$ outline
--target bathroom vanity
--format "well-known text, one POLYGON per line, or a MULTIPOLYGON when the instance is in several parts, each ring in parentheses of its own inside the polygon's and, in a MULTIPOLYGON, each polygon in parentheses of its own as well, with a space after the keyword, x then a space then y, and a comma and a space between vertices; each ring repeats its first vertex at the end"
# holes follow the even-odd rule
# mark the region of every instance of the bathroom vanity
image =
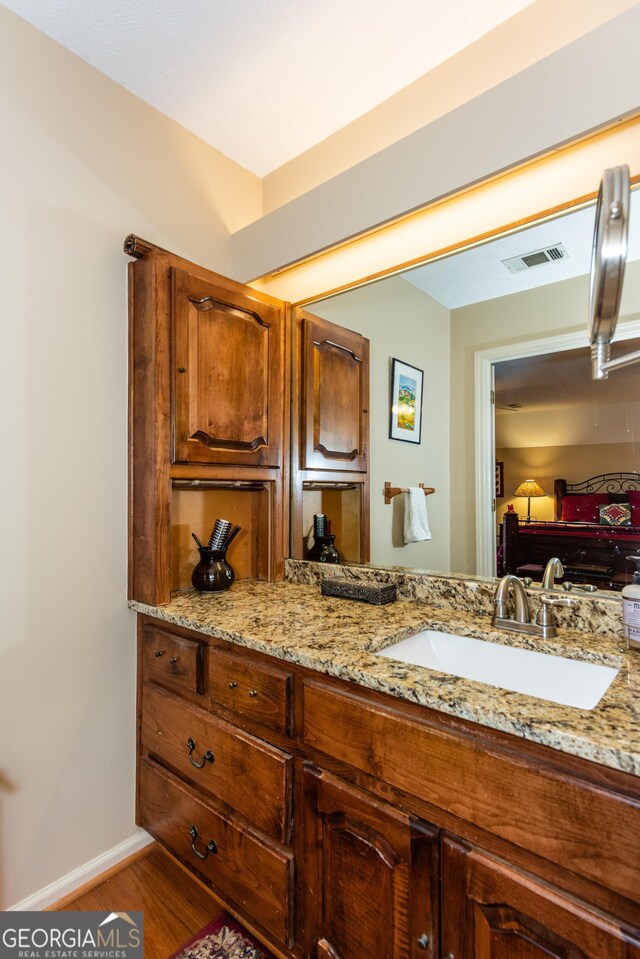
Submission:
MULTIPOLYGON (((197 876, 277 954, 291 959, 640 959, 640 660, 622 646, 616 601, 590 600, 560 614, 560 635, 551 641, 491 629, 489 588, 452 577, 401 576, 400 601, 381 608, 321 595, 317 577, 342 571, 284 558, 301 555, 305 496, 333 495, 336 514, 348 513, 356 560, 368 553, 368 342, 305 314, 291 317, 288 305, 219 276, 134 237, 127 238, 130 276, 130 606, 139 613, 137 821, 197 876), (597 663, 619 670, 594 710, 577 709, 376 655, 391 644, 428 628, 597 663), (238 578, 231 591, 201 595, 189 590, 192 531, 201 535, 220 514, 243 526, 230 557, 238 578), (329 388, 337 377, 346 384, 347 401, 329 388), (292 548, 288 537, 290 487, 292 548)), ((347 567, 346 575, 376 577, 376 571, 347 567)))
POLYGON ((519 643, 522 639, 492 633, 488 618, 440 603, 400 602, 382 608, 321 596, 318 585, 245 583, 215 597, 181 593, 166 607, 139 605, 140 731, 139 822, 205 881, 236 914, 282 955, 323 959, 521 957, 640 957, 640 698, 640 668, 617 638, 563 632, 547 649, 617 666, 619 674, 594 710, 578 710, 378 657, 375 651, 426 626, 519 643))

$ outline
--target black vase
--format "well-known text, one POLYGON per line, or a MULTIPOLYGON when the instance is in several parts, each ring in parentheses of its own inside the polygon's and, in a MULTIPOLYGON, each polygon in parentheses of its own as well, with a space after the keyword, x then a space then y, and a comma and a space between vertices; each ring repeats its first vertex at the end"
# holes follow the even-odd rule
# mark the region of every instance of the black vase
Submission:
POLYGON ((326 536, 319 536, 315 538, 314 546, 310 550, 307 559, 315 561, 329 563, 338 563, 341 559, 338 551, 334 544, 335 535, 328 535, 326 536))
POLYGON ((215 549, 208 547, 198 547, 200 560, 193 570, 191 580, 195 589, 199 591, 222 591, 228 589, 232 584, 235 578, 235 573, 226 560, 226 549, 215 549))

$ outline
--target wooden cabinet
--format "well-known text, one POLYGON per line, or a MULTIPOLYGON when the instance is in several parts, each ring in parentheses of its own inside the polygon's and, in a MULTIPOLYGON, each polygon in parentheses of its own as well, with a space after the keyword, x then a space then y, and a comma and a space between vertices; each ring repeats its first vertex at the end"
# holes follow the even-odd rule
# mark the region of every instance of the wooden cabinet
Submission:
POLYGON ((196 693, 203 692, 203 667, 204 643, 177 636, 165 629, 149 626, 143 631, 142 646, 142 665, 144 678, 153 680, 162 685, 172 688, 191 690, 196 693))
POLYGON ((138 821, 204 881, 244 922, 286 959, 640 959, 640 786, 637 778, 441 714, 223 641, 147 617, 140 617, 138 821), (184 657, 184 671, 174 676, 164 657, 171 652, 184 657))
POLYGON ((281 947, 289 946, 292 938, 294 869, 292 848, 293 754, 227 721, 219 713, 230 713, 224 697, 238 690, 242 700, 234 705, 238 721, 259 728, 275 714, 288 726, 290 673, 254 656, 242 658, 217 647, 215 641, 140 616, 139 629, 137 821, 191 869, 251 925, 256 932, 281 947), (256 698, 258 703, 255 716, 250 706, 256 698))
POLYGON ((232 290, 181 269, 171 269, 175 399, 175 460, 179 462, 267 466, 277 467, 281 464, 283 435, 282 426, 285 389, 284 336, 284 311, 273 304, 262 302, 248 288, 232 290))
POLYGON ((443 924, 442 939, 443 955, 460 959, 640 959, 640 943, 631 930, 592 909, 531 876, 478 850, 447 837, 443 840, 442 865, 443 924))
POLYGON ((292 674, 278 667, 258 664, 245 656, 229 653, 218 649, 210 656, 208 676, 208 695, 211 701, 224 707, 232 712, 240 722, 247 720, 269 727, 285 735, 290 732, 292 674))
POLYGON ((314 512, 324 512, 331 521, 341 559, 367 563, 369 555, 369 341, 362 335, 301 310, 294 310, 292 319, 294 369, 292 403, 292 556, 303 558, 314 512))
POLYGON ((281 579, 288 549, 289 365, 285 304, 130 235, 125 242, 125 251, 136 258, 129 266, 129 431, 130 435, 129 504, 129 598, 154 605, 169 603, 172 590, 189 587, 198 555, 190 532, 206 542, 216 518, 226 518, 242 527, 227 556, 238 578, 281 579))
POLYGON ((374 702, 364 689, 337 692, 326 681, 309 678, 304 681, 304 740, 305 744, 425 801, 483 831, 485 835, 553 862, 561 862, 564 868, 640 902, 640 847, 636 838, 640 831, 640 794, 631 802, 628 795, 604 783, 594 782, 589 763, 578 772, 568 772, 569 760, 549 749, 550 756, 529 758, 525 742, 496 742, 494 738, 484 738, 478 727, 461 730, 450 728, 431 711, 423 718, 392 701, 374 702))
POLYGON ((366 472, 368 464, 369 416, 369 341, 359 334, 308 313, 300 313, 301 325, 302 404, 301 413, 303 428, 301 448, 301 468, 337 471, 366 472))
POLYGON ((264 833, 282 843, 290 840, 292 760, 290 756, 199 708, 188 703, 152 684, 145 684, 143 695, 141 742, 145 751, 189 781, 197 788, 233 808, 264 833), (268 797, 268 802, 256 802, 256 796, 268 797))
POLYGON ((280 943, 289 943, 293 871, 292 852, 274 844, 222 809, 206 801, 172 774, 148 758, 143 758, 140 768, 141 803, 140 808, 140 823, 170 849, 182 861, 201 875, 219 895, 224 897, 262 926, 280 943))
POLYGON ((413 959, 438 957, 438 834, 436 829, 425 825, 318 769, 308 766, 305 770, 305 913, 309 954, 317 959, 413 959))

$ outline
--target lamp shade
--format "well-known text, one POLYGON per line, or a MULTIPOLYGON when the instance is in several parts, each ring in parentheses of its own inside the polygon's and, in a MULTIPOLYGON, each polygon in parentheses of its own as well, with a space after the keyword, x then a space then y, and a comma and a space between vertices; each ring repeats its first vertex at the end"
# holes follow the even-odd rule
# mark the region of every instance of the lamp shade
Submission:
POLYGON ((545 492, 539 484, 534 479, 527 479, 518 486, 513 495, 521 497, 537 497, 546 495, 545 492))

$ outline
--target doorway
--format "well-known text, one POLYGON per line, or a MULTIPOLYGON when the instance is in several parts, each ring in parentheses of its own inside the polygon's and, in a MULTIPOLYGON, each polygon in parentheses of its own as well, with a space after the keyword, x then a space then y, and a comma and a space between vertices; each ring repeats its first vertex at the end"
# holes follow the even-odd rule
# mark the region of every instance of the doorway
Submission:
MULTIPOLYGON (((530 468, 545 455, 541 450, 553 445, 557 447, 606 445, 610 423, 615 422, 600 412, 600 426, 593 418, 593 401, 590 414, 585 398, 593 396, 599 397, 598 408, 602 410, 605 402, 602 398, 605 389, 609 395, 608 405, 615 406, 626 392, 630 401, 623 421, 619 411, 617 427, 628 428, 634 445, 640 437, 640 416, 631 410, 636 397, 640 400, 640 370, 637 366, 615 372, 603 383, 594 383, 590 378, 587 333, 582 332, 505 346, 475 353, 476 465, 476 562, 479 576, 496 577, 496 533, 499 514, 514 499, 513 470, 518 468, 517 454, 511 457, 512 466, 504 473, 504 497, 496 496, 496 449, 526 449, 526 441, 518 439, 519 446, 497 447, 495 437, 498 415, 519 419, 520 427, 510 427, 509 435, 527 431, 538 445, 528 447, 537 452, 528 458, 530 468), (522 375, 523 388, 533 397, 535 388, 538 398, 529 405, 541 405, 552 437, 566 441, 541 446, 539 436, 532 433, 536 414, 531 408, 526 414, 524 401, 516 399, 518 366, 522 375), (586 409, 583 430, 588 430, 591 415, 592 434, 582 436, 593 441, 580 444, 566 442, 569 430, 563 430, 553 422, 582 407, 586 409), (504 407, 522 402, 521 410, 497 411, 494 399, 494 376, 501 371, 512 374, 507 390, 503 390, 504 407), (554 377, 561 370, 580 369, 583 363, 582 357, 586 357, 584 376, 577 373, 559 397, 557 387, 553 389, 554 377), (536 364, 539 369, 548 369, 550 376, 540 376, 538 386, 534 388, 536 364), (604 440, 603 444, 594 443, 593 439, 604 440), (614 380, 624 372, 624 379, 614 380), (579 397, 571 396, 574 389, 579 397)), ((621 322, 616 343, 640 336, 640 320, 621 322)), ((552 484, 540 500, 541 518, 554 520, 552 484)), ((574 461, 572 468, 587 468, 597 450, 591 450, 582 455, 579 467, 574 461)), ((566 462, 557 454, 551 473, 557 473, 566 462)), ((591 475, 621 468, 610 464, 607 469, 596 469, 591 475)), ((527 456, 518 465, 527 470, 527 456)), ((587 476, 571 476, 571 480, 587 479, 587 476)), ((522 476, 519 481, 537 477, 522 476)), ((561 477, 544 477, 548 481, 561 477)))

